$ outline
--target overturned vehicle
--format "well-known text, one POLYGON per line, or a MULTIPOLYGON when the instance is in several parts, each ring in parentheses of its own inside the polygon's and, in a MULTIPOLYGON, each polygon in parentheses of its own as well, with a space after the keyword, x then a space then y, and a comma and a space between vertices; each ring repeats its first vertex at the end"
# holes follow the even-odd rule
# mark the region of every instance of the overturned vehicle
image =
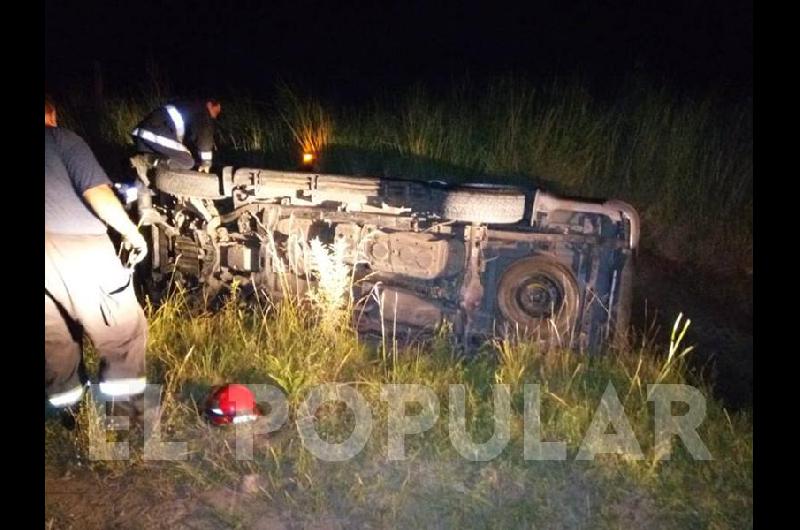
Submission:
POLYGON ((176 278, 214 292, 237 281, 280 299, 288 285, 300 292, 314 281, 297 249, 316 238, 328 245, 340 239, 347 243, 347 259, 353 268, 353 300, 360 300, 354 318, 359 329, 366 332, 393 329, 408 335, 427 334, 443 323, 449 323, 458 338, 473 346, 492 336, 523 335, 594 353, 613 340, 623 338, 628 329, 633 279, 632 255, 639 240, 639 218, 632 206, 619 201, 586 201, 557 197, 542 190, 483 184, 449 185, 445 183, 225 167, 217 174, 173 170, 133 159, 139 177, 136 207, 151 246, 148 261, 143 264, 146 281, 157 289, 176 278))

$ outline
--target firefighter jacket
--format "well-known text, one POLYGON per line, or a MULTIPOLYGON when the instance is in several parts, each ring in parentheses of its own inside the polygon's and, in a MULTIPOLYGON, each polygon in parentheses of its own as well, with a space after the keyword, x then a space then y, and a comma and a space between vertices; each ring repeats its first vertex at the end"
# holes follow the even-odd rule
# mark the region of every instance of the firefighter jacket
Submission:
POLYGON ((200 160, 202 165, 210 165, 213 155, 214 143, 215 121, 209 114, 203 101, 194 102, 178 102, 162 106, 152 112, 140 122, 132 133, 134 137, 138 136, 151 143, 155 143, 177 151, 190 151, 200 160))

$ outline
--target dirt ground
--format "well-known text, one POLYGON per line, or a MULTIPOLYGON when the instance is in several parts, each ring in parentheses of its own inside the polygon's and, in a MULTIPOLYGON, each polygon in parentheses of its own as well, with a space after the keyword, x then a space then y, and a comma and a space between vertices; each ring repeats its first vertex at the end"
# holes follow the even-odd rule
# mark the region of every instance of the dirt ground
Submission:
MULTIPOLYGON (((162 482, 140 474, 133 476, 129 473, 123 478, 108 477, 104 479, 92 472, 71 470, 64 474, 51 467, 45 472, 45 528, 60 529, 98 528, 108 529, 157 528, 187 529, 251 528, 261 530, 281 530, 299 527, 244 489, 237 490, 224 488, 201 492, 175 486, 166 490, 152 491, 154 483, 166 487, 162 482)), ((323 525, 318 528, 338 528, 333 525, 323 525)))
MULTIPOLYGON (((513 470, 489 463, 483 464, 480 469, 465 469, 451 463, 426 461, 408 464, 371 463, 359 470, 365 481, 377 481, 375 487, 367 487, 367 498, 349 499, 346 484, 340 490, 327 492, 325 499, 326 508, 313 510, 309 498, 300 506, 293 506, 277 497, 271 500, 260 494, 262 478, 257 475, 245 475, 234 485, 206 489, 182 485, 173 480, 160 480, 157 469, 136 471, 103 478, 97 473, 73 468, 66 473, 53 467, 46 468, 45 529, 151 529, 208 530, 224 528, 241 528, 259 530, 336 530, 348 528, 384 528, 396 526, 382 521, 378 513, 394 513, 387 505, 401 497, 407 498, 393 509, 400 511, 389 519, 425 521, 426 528, 450 528, 453 522, 442 519, 442 509, 449 512, 465 502, 475 502, 476 497, 489 509, 529 502, 536 503, 549 528, 584 528, 597 523, 598 511, 606 511, 605 518, 647 527, 658 521, 658 512, 652 499, 644 492, 630 489, 611 502, 587 474, 577 468, 544 491, 541 484, 534 485, 524 469, 513 470), (408 486, 409 493, 399 495, 396 490, 408 486), (549 500, 541 505, 542 496, 549 500), (437 501, 446 505, 436 507, 437 501)), ((487 521, 473 521, 471 526, 486 527, 487 521)))

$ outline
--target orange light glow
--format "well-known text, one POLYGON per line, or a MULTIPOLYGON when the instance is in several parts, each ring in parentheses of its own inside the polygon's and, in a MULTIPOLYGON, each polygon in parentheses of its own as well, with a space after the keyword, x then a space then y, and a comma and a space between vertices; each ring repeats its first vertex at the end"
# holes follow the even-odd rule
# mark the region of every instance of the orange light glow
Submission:
POLYGON ((313 162, 314 156, 312 153, 307 152, 303 154, 303 163, 305 164, 309 164, 313 162))

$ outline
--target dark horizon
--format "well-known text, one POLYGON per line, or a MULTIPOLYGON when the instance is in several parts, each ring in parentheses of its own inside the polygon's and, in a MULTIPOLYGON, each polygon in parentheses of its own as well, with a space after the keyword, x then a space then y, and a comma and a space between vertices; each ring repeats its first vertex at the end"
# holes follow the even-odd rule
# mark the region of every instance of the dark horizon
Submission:
POLYGON ((621 1, 602 6, 583 1, 566 6, 561 2, 541 2, 525 7, 462 8, 424 7, 419 4, 389 7, 375 5, 358 8, 297 2, 240 3, 215 9, 198 2, 172 2, 162 5, 84 2, 68 6, 49 0, 45 4, 45 71, 48 90, 66 90, 91 79, 99 63, 108 92, 119 92, 148 82, 147 64, 156 64, 173 85, 175 92, 240 90, 254 92, 268 90, 277 79, 293 81, 313 90, 347 98, 380 89, 395 89, 419 81, 436 86, 467 75, 478 80, 510 73, 537 80, 580 75, 599 87, 611 87, 634 73, 681 90, 721 90, 748 95, 752 90, 752 4, 741 0, 685 1, 644 5, 640 2, 621 1))

